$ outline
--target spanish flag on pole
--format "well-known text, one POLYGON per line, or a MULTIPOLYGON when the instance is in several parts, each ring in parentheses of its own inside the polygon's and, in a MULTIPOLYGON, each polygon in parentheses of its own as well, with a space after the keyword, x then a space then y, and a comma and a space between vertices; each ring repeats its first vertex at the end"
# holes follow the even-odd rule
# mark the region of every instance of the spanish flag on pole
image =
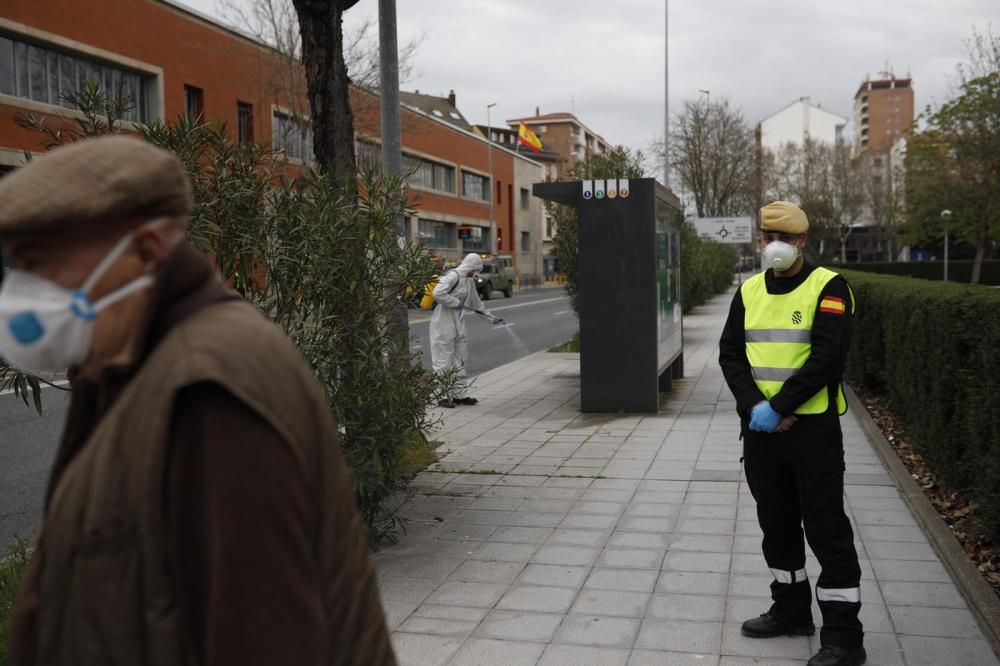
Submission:
POLYGON ((528 128, 524 123, 520 123, 518 130, 518 138, 520 143, 526 146, 536 153, 541 152, 542 144, 537 135, 528 128))

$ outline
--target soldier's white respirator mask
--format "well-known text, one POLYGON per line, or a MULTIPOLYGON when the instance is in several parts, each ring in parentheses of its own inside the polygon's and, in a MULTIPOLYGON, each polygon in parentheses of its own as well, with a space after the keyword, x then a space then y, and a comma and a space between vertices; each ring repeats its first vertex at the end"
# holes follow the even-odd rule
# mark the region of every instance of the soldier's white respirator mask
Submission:
POLYGON ((138 291, 151 286, 154 280, 152 274, 138 277, 96 301, 91 300, 89 292, 127 248, 135 235, 133 231, 125 235, 98 264, 78 289, 68 289, 30 272, 13 269, 7 274, 0 289, 0 355, 16 368, 30 374, 43 375, 79 366, 87 360, 91 352, 93 324, 98 313, 138 291))
POLYGON ((799 248, 795 245, 790 244, 783 241, 778 240, 772 242, 765 246, 762 256, 762 261, 764 268, 772 268, 778 271, 785 271, 792 267, 792 266, 801 254, 799 248))

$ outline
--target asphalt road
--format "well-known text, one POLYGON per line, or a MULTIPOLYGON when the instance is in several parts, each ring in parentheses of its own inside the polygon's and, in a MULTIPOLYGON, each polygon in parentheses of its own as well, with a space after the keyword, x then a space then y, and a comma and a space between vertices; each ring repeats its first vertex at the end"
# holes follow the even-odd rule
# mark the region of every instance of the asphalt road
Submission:
MULTIPOLYGON (((484 303, 487 309, 508 322, 508 327, 494 327, 489 320, 468 312, 466 317, 469 345, 467 371, 471 377, 513 361, 530 353, 545 350, 568 340, 578 331, 578 320, 570 308, 568 297, 563 289, 537 289, 518 294, 509 299, 504 298, 501 292, 495 292, 495 298, 484 303)), ((431 362, 428 338, 430 312, 412 312, 410 318, 410 328, 414 349, 421 349, 424 367, 431 368, 431 362)))
POLYGON ((64 421, 68 399, 68 392, 47 387, 43 392, 43 413, 40 417, 32 407, 28 407, 12 394, 0 395, 0 556, 13 541, 15 535, 30 536, 37 527, 42 510, 47 479, 64 421))
MULTIPOLYGON (((43 395, 43 415, 39 415, 12 394, 0 395, 0 556, 13 541, 15 535, 28 536, 36 529, 42 512, 46 483, 65 417, 68 393, 47 387, 43 395)), ((468 319, 469 345, 469 373, 475 375, 517 359, 529 353, 544 350, 570 339, 579 327, 563 289, 537 289, 507 299, 498 291, 495 299, 486 302, 487 307, 513 325, 506 329, 493 327, 489 321, 473 315, 468 319)), ((410 319, 414 345, 422 348, 424 367, 431 367, 428 341, 429 313, 413 312, 410 319)))

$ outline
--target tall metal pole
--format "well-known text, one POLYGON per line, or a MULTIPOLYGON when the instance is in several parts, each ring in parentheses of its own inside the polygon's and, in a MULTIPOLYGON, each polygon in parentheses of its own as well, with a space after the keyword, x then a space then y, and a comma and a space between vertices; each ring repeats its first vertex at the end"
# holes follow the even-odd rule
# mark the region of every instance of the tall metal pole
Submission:
MULTIPOLYGON (((402 162, 401 119, 396 7, 395 0, 378 0, 379 23, 380 77, 380 109, 382 142, 381 157, 383 175, 396 178, 403 173, 402 162)), ((409 350, 408 312, 405 301, 401 302, 388 313, 391 327, 400 345, 400 350, 409 350)), ((401 213, 396 222, 398 245, 400 252, 405 241, 405 220, 401 213)))
POLYGON ((488 161, 489 183, 489 211, 490 233, 490 249, 491 253, 498 253, 496 228, 494 218, 494 194, 495 186, 493 180, 492 151, 492 140, 491 119, 490 110, 498 103, 491 103, 487 105, 487 145, 488 161))
POLYGON ((944 223, 945 230, 944 241, 944 254, 943 279, 946 283, 948 281, 949 255, 949 224, 952 213, 948 208, 939 213, 944 223))
POLYGON ((665 44, 664 57, 665 79, 665 96, 664 141, 663 145, 664 153, 664 183, 669 189, 671 185, 670 135, 669 83, 669 0, 665 0, 664 4, 665 12, 665 44))

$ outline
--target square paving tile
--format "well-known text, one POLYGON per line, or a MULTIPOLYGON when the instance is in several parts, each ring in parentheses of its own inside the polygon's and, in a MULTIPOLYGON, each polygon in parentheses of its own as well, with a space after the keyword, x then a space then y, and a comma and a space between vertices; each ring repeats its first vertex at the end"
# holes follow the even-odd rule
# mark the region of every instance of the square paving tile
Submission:
POLYGON ((664 650, 678 652, 689 652, 719 654, 721 645, 723 624, 718 622, 687 622, 647 619, 643 623, 635 646, 642 649, 664 650))
POLYGON ((653 569, 658 569, 662 563, 666 551, 661 549, 615 548, 606 548, 596 564, 601 567, 622 568, 653 569))
POLYGON ((555 642, 582 645, 612 647, 631 648, 635 640, 640 624, 640 620, 619 617, 584 615, 572 615, 567 617, 560 627, 555 637, 555 642))
POLYGON ((719 656, 713 655, 657 651, 636 649, 631 653, 627 666, 719 666, 719 656))
POLYGON ((654 570, 608 569, 594 569, 583 587, 587 589, 594 589, 617 590, 639 592, 651 592, 656 584, 658 572, 654 570))
POLYGON ((671 538, 667 534, 655 532, 640 532, 616 531, 612 535, 607 544, 608 547, 637 548, 647 548, 659 550, 665 550, 671 542, 671 538))
POLYGON ((541 544, 553 533, 553 528, 542 527, 506 526, 497 528, 495 532, 488 538, 488 541, 496 542, 541 544))
POLYGON ((925 608, 913 606, 890 606, 889 610, 898 633, 903 634, 922 636, 935 636, 953 638, 981 638, 982 634, 971 612, 965 609, 945 608, 925 608))
POLYGON ((664 572, 660 577, 656 590, 663 593, 697 594, 717 596, 725 595, 729 581, 729 576, 725 574, 713 573, 671 572, 664 572))
POLYGON ((953 584, 947 583, 882 582, 880 586, 886 603, 890 605, 904 606, 967 608, 966 602, 953 584))
POLYGON ((455 666, 483 666, 491 664, 503 664, 507 666, 534 666, 545 648, 545 644, 537 643, 516 642, 509 640, 497 640, 482 638, 475 638, 468 641, 449 664, 455 666))
POLYGON ((599 647, 551 644, 547 647, 537 666, 625 666, 629 655, 629 650, 618 648, 603 648, 599 647))
POLYGON ((994 666, 999 663, 986 641, 978 639, 975 640, 917 636, 900 636, 899 638, 908 666, 940 666, 946 664, 950 666, 994 666))
POLYGON ((492 561, 523 562, 528 562, 538 550, 539 546, 534 544, 523 544, 491 542, 487 542, 482 544, 469 555, 469 559, 492 561))
POLYGON ((427 603, 438 605, 465 606, 488 608, 494 606, 506 590, 507 586, 503 584, 477 583, 453 581, 446 581, 427 599, 427 603))
POLYGON ((479 621, 459 620, 421 617, 412 614, 408 619, 399 626, 399 631, 406 633, 442 635, 463 638, 470 635, 477 625, 479 621))
POLYGON ((941 562, 898 561, 892 560, 872 560, 871 562, 876 575, 880 581, 901 581, 924 582, 935 582, 948 583, 953 582, 941 562))
POLYGON ((591 546, 601 546, 606 542, 610 535, 610 530, 593 530, 565 528, 561 528, 554 531, 547 540, 547 544, 591 546))
POLYGON ((507 610, 516 610, 546 613, 563 613, 568 611, 577 595, 577 590, 569 588, 557 587, 530 586, 520 585, 509 590, 497 604, 497 608, 507 610))
POLYGON ((723 622, 725 618, 725 597, 719 596, 676 594, 654 594, 648 609, 647 617, 652 619, 700 622, 723 622))
POLYGON ((577 589, 582 587, 591 570, 589 566, 550 565, 540 564, 529 564, 520 578, 520 582, 524 584, 565 587, 577 589))
POLYGON ((465 639, 456 637, 401 633, 395 633, 390 636, 400 666, 439 666, 445 664, 457 651, 465 639))
POLYGON ((449 576, 449 579, 467 582, 512 583, 526 566, 522 562, 493 562, 478 560, 467 560, 449 576))
POLYGON ((677 551, 671 550, 666 556, 662 565, 664 571, 702 572, 719 573, 729 573, 731 557, 728 553, 710 553, 677 551))
POLYGON ((731 553, 734 537, 726 535, 690 535, 686 534, 674 537, 670 542, 670 551, 685 551, 719 553, 731 553))
POLYGON ((533 563, 548 564, 557 564, 575 566, 590 566, 596 561, 601 552, 599 548, 591 548, 580 546, 545 545, 538 550, 532 559, 533 563))
POLYGON ((533 641, 545 643, 551 642, 556 631, 565 617, 560 614, 547 614, 518 611, 493 610, 489 614, 475 630, 475 635, 480 636, 506 640, 514 640, 533 641))
POLYGON ((575 614, 617 616, 622 617, 642 617, 645 613, 651 595, 647 593, 588 589, 581 591, 571 611, 575 614))

